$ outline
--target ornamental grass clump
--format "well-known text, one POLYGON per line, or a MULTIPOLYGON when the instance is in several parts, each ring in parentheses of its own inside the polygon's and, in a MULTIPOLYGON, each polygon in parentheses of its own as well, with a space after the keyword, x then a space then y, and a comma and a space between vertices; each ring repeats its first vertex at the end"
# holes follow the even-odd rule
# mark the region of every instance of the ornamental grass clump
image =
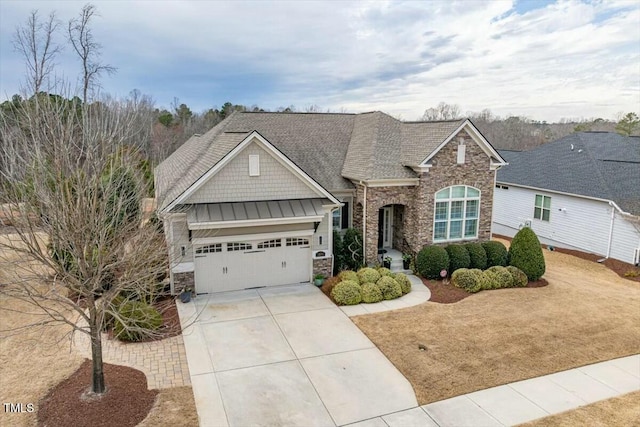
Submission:
POLYGON ((480 270, 475 270, 464 268, 462 268, 457 270, 452 274, 451 283, 456 287, 463 289, 468 292, 475 293, 483 289, 482 288, 479 278, 482 273, 480 270), (478 275, 478 271, 480 272, 478 275))
POLYGON ((402 289, 400 284, 396 280, 389 276, 382 276, 376 283, 382 293, 383 299, 388 300, 396 299, 402 295, 402 289))
POLYGON ((463 245, 456 244, 452 244, 445 247, 445 249, 449 257, 449 266, 448 270, 450 274, 461 268, 469 268, 471 263, 469 253, 463 245))
POLYGON ((487 267, 496 266, 507 266, 508 251, 503 243, 496 241, 487 241, 480 243, 485 250, 487 258, 487 267))
POLYGON ((511 243, 509 251, 509 264, 518 268, 524 272, 527 276, 529 281, 536 281, 540 279, 545 272, 546 268, 543 252, 538 238, 534 231, 528 227, 524 227, 515 235, 511 243))
POLYGON ((401 273, 396 273, 396 274, 392 276, 400 285, 402 290, 402 294, 404 295, 410 293, 411 291, 412 286, 411 282, 405 274, 401 273))
POLYGON ((369 282, 376 283, 380 279, 381 275, 375 268, 365 267, 358 270, 357 275, 360 283, 364 283, 369 282))
POLYGON ((435 246, 426 246, 418 252, 416 263, 416 269, 421 276, 428 279, 437 279, 441 278, 440 272, 449 269, 449 257, 446 250, 439 246, 435 246))
POLYGON ((512 276, 513 282, 513 287, 526 287, 528 283, 528 279, 526 274, 518 268, 512 265, 505 267, 509 272, 512 276))
POLYGON ((480 243, 468 243, 464 245, 464 246, 468 253, 470 258, 470 268, 483 270, 487 268, 487 255, 485 250, 480 243))
POLYGON ((357 281, 350 280, 346 280, 339 283, 335 286, 331 292, 331 295, 338 305, 353 305, 358 304, 362 301, 361 288, 357 281))
POLYGON ((381 290, 375 283, 367 282, 361 286, 362 301, 366 303, 375 303, 379 302, 383 300, 383 296, 381 290))

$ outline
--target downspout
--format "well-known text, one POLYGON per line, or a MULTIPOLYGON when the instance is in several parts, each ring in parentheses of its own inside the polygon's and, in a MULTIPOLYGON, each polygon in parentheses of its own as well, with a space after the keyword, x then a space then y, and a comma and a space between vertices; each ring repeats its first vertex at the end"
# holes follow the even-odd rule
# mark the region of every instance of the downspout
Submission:
POLYGON ((612 202, 610 201, 609 200, 609 205, 612 209, 611 214, 610 226, 608 242, 606 256, 607 260, 610 256, 611 249, 612 243, 612 239, 613 231, 615 216, 615 208, 612 202))
POLYGON ((363 226, 362 224, 363 230, 363 261, 366 265, 366 231, 367 209, 367 186, 362 183, 364 182, 360 181, 360 185, 362 185, 364 189, 363 198, 363 226))

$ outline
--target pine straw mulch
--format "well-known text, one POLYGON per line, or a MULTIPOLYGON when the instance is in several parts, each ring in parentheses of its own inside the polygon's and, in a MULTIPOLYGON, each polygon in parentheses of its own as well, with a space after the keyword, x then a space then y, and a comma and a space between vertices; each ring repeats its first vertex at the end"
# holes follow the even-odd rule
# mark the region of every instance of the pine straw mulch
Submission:
POLYGON ((90 388, 92 380, 92 362, 86 359, 76 372, 53 388, 49 392, 38 404, 38 425, 50 427, 66 427, 70 426, 81 427, 106 427, 115 426, 124 427, 135 426, 146 418, 154 404, 158 390, 147 390, 147 382, 144 373, 128 367, 104 363, 105 383, 107 387, 107 393, 100 398, 91 399, 86 397, 87 392, 90 388))

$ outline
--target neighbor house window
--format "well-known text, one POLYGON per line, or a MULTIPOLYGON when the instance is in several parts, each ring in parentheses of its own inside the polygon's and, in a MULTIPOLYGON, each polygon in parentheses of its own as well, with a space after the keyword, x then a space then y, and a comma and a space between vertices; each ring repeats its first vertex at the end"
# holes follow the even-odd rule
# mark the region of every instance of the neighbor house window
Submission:
POLYGON ((535 199, 534 218, 539 220, 548 221, 550 220, 551 202, 551 196, 536 195, 535 199))
POLYGON ((480 193, 478 189, 468 186, 453 186, 438 191, 435 196, 434 230, 433 237, 433 241, 440 241, 470 239, 477 238, 478 232, 480 193))

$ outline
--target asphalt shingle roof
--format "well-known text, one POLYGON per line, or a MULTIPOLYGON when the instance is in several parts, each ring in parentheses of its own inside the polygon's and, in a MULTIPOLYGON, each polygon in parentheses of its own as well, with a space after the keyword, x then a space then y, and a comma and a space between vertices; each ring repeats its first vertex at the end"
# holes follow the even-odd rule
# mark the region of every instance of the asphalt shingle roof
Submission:
POLYGON ((167 206, 185 191, 253 131, 257 131, 286 156, 328 191, 352 189, 353 185, 349 179, 361 180, 407 178, 418 176, 409 166, 417 165, 445 140, 462 124, 464 120, 436 122, 402 122, 386 114, 377 111, 363 114, 332 114, 270 113, 236 112, 203 135, 192 137, 156 168, 156 186, 161 210, 167 206))
POLYGON ((558 191, 614 201, 621 209, 634 215, 640 215, 640 137, 625 137, 611 132, 583 132, 573 134, 553 142, 545 144, 529 151, 519 152, 503 150, 499 154, 510 164, 499 169, 497 176, 497 182, 525 185, 538 188, 558 191))

